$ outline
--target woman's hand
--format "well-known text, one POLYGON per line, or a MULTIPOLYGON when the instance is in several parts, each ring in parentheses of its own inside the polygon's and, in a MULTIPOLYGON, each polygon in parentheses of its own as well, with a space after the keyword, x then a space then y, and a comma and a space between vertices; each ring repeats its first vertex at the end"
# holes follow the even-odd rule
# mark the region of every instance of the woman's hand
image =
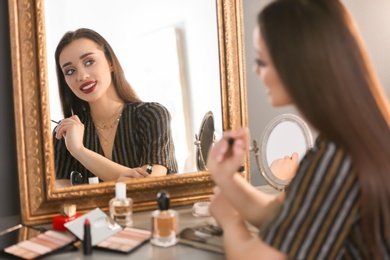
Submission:
POLYGON ((294 177, 295 177, 298 167, 299 164, 298 159, 298 153, 294 152, 290 158, 290 156, 286 156, 283 158, 274 160, 271 164, 270 168, 273 175, 279 179, 282 180, 290 180, 294 177))
POLYGON ((209 154, 207 161, 207 167, 210 171, 214 180, 217 184, 225 178, 231 177, 243 165, 245 156, 250 147, 249 142, 250 138, 248 128, 243 128, 237 131, 233 131, 224 133, 224 137, 218 142, 214 145, 209 154), (228 140, 233 140, 233 143, 230 145, 228 140))
POLYGON ((69 152, 73 155, 79 150, 83 148, 84 148, 83 142, 84 130, 84 126, 81 122, 77 115, 74 115, 74 116, 67 118, 63 120, 59 123, 55 130, 57 139, 65 138, 65 143, 67 148, 69 152))
POLYGON ((220 192, 218 187, 214 187, 214 194, 215 194, 211 199, 211 203, 209 207, 209 210, 211 214, 216 220, 218 224, 222 228, 223 228, 236 220, 242 219, 241 218, 239 214, 235 208, 230 204, 221 192, 220 192))
POLYGON ((123 172, 122 172, 117 180, 118 181, 120 181, 132 179, 136 179, 149 177, 149 174, 144 169, 140 168, 134 168, 132 169, 127 170, 123 172))

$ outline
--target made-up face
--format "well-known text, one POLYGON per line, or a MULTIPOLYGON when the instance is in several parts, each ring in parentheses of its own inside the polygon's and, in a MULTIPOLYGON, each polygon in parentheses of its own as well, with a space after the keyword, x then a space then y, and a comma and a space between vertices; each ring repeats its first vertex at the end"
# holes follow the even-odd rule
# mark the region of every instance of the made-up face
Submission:
POLYGON ((254 70, 256 74, 260 77, 266 88, 269 99, 272 106, 277 107, 288 105, 293 103, 283 84, 271 60, 267 47, 264 42, 261 36, 260 31, 258 27, 256 27, 253 33, 254 45, 256 52, 256 62, 254 70))
POLYGON ((111 77, 112 67, 106 58, 103 52, 96 43, 88 39, 82 38, 73 41, 63 49, 59 57, 59 63, 65 78, 66 82, 76 96, 81 99, 88 102, 94 102, 116 94, 113 86, 111 77))

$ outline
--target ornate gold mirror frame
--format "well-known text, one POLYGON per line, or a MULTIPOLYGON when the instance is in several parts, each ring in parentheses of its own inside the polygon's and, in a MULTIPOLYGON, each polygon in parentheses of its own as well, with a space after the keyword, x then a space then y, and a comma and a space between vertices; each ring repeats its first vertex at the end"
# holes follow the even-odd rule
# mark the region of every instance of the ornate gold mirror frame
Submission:
MULTIPOLYGON (((60 205, 64 203, 76 203, 79 212, 85 212, 96 207, 107 210, 108 202, 114 195, 114 182, 101 183, 97 185, 85 185, 59 189, 55 188, 53 176, 54 168, 53 152, 51 138, 48 95, 44 11, 44 0, 8 0, 10 21, 12 66, 17 144, 18 168, 22 223, 29 225, 49 222, 53 216, 59 213, 60 205)), ((233 129, 247 125, 247 112, 243 41, 242 8, 242 0, 216 0, 217 7, 222 107, 223 129, 233 129)), ((158 191, 163 188, 170 192, 173 206, 187 205, 199 201, 208 200, 212 192, 213 183, 208 172, 200 172, 186 174, 129 181, 127 185, 128 189, 128 195, 134 199, 134 211, 152 209, 156 208, 155 197, 158 191)), ((245 169, 249 170, 249 158, 245 163, 245 169)), ((245 178, 249 180, 249 171, 245 178)))

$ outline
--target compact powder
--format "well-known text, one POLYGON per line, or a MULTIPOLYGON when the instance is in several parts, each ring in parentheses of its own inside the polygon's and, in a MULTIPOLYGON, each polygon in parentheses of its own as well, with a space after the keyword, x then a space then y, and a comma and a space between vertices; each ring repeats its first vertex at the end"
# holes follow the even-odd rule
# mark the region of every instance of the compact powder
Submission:
POLYGON ((33 259, 39 256, 39 254, 25 249, 16 245, 14 245, 5 249, 4 251, 10 254, 17 256, 21 258, 28 259, 33 259))
POLYGON ((23 259, 34 259, 45 255, 51 253, 56 250, 64 247, 71 244, 75 240, 70 237, 64 234, 50 230, 43 233, 37 235, 26 240, 21 241, 4 249, 4 253, 5 252, 23 259))
POLYGON ((99 243, 96 247, 101 249, 105 249, 122 253, 129 253, 136 249, 145 243, 149 241, 151 233, 150 231, 133 228, 126 227, 126 228, 117 233, 103 241, 99 243))

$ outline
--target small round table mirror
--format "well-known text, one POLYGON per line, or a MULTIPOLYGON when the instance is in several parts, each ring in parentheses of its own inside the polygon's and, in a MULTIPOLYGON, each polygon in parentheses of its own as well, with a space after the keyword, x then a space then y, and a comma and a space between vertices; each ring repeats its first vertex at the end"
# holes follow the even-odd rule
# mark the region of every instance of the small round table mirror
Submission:
POLYGON ((276 117, 265 127, 261 140, 260 148, 254 139, 252 149, 255 153, 256 162, 259 170, 265 179, 270 185, 278 190, 283 190, 290 182, 296 173, 296 170, 300 161, 308 150, 313 147, 313 138, 309 128, 303 119, 293 114, 283 114, 276 117))
POLYGON ((205 114, 200 127, 199 134, 195 134, 195 140, 194 144, 196 145, 196 163, 198 171, 206 171, 207 169, 206 165, 209 151, 215 140, 215 133, 214 118, 213 113, 210 111, 205 114))

